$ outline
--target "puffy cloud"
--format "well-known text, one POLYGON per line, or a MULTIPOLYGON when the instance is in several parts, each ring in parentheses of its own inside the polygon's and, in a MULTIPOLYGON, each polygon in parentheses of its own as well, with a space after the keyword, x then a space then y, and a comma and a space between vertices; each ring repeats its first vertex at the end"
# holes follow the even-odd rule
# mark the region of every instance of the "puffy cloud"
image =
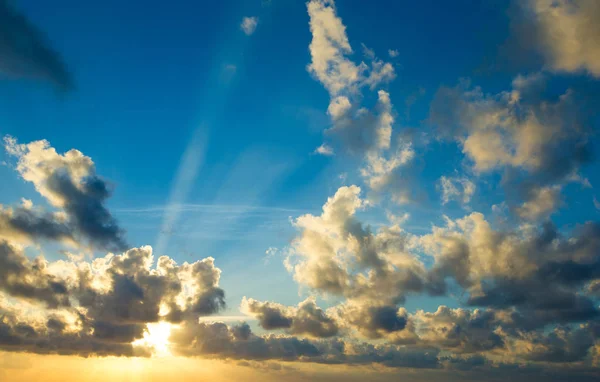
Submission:
POLYGON ((100 356, 151 356, 150 349, 135 347, 128 341, 129 335, 124 341, 115 337, 105 338, 85 331, 77 332, 70 332, 63 329, 65 324, 57 320, 48 320, 47 324, 36 326, 20 321, 18 317, 4 314, 0 319, 0 349, 7 351, 24 351, 42 354, 51 354, 89 356, 93 355, 100 356))
POLYGON ((395 58, 399 56, 399 54, 400 54, 398 50, 393 49, 389 49, 388 52, 388 53, 391 58, 395 58))
POLYGON ((507 192, 509 206, 516 215, 529 220, 547 217, 555 209, 561 205, 560 189, 565 183, 582 180, 578 174, 580 167, 591 159, 591 150, 588 140, 591 124, 591 115, 588 109, 589 100, 569 89, 556 100, 547 100, 538 89, 545 81, 544 76, 535 74, 526 77, 520 76, 514 80, 512 90, 493 95, 484 94, 479 87, 471 88, 466 80, 454 88, 440 87, 431 105, 429 121, 435 126, 440 137, 455 140, 471 163, 476 174, 483 174, 504 169, 503 186, 507 192))
POLYGON ((310 21, 310 29, 313 37, 309 47, 312 61, 308 69, 327 89, 332 96, 339 95, 342 91, 356 87, 362 76, 363 67, 358 66, 345 56, 353 52, 349 43, 344 26, 341 19, 337 17, 333 1, 323 0, 313 0, 307 4, 310 21))
POLYGON ((442 198, 442 204, 446 204, 452 200, 455 200, 463 204, 468 204, 476 189, 476 185, 472 181, 465 177, 450 177, 442 176, 439 181, 442 193, 441 200, 442 198))
POLYGON ((360 198, 360 188, 356 186, 340 187, 333 197, 329 198, 320 216, 304 215, 294 220, 294 224, 299 231, 299 235, 293 241, 290 255, 286 260, 287 269, 293 273, 295 281, 321 293, 355 299, 375 299, 383 305, 396 304, 404 300, 406 293, 420 292, 437 293, 429 288, 428 275, 425 267, 419 259, 410 252, 415 239, 398 226, 386 227, 375 233, 356 219, 355 215, 358 210, 364 207, 366 202, 360 198))
POLYGON ((570 72, 585 71, 596 77, 600 76, 600 43, 598 39, 600 28, 596 20, 600 17, 600 4, 594 0, 530 0, 522 4, 526 19, 532 23, 535 46, 542 54, 548 67, 553 70, 570 72))
POLYGON ((0 290, 19 298, 42 301, 52 308, 70 305, 68 291, 66 283, 53 275, 49 272, 47 262, 42 258, 38 258, 30 262, 21 249, 3 240, 0 240, 0 290))
POLYGON ((586 143, 586 127, 587 117, 580 108, 579 100, 574 92, 568 90, 554 103, 540 99, 536 96, 528 96, 527 92, 518 86, 524 81, 518 81, 512 91, 492 95, 484 94, 480 88, 470 88, 466 81, 454 88, 440 88, 431 104, 430 121, 437 127, 440 134, 456 140, 461 144, 463 151, 473 162, 475 171, 484 172, 507 166, 524 169, 531 173, 543 173, 547 177, 555 179, 564 178, 577 170, 579 164, 589 159, 586 143))
POLYGON ((401 173, 401 168, 410 163, 414 155, 411 143, 393 137, 393 128, 395 117, 389 93, 378 88, 396 77, 394 66, 377 58, 374 51, 362 44, 366 62, 355 63, 350 57, 353 52, 346 33, 346 28, 337 14, 334 2, 329 0, 313 0, 308 3, 308 11, 310 19, 310 28, 313 38, 309 46, 312 60, 308 67, 308 71, 325 86, 331 97, 327 112, 331 119, 332 125, 325 133, 342 146, 340 151, 336 146, 336 152, 347 151, 352 154, 362 156, 365 162, 360 171, 367 183, 375 192, 374 197, 388 189, 393 190, 392 199, 400 203, 412 199, 406 176, 401 173), (377 91, 377 103, 371 108, 362 106, 363 98, 362 90, 377 91))
POLYGON ((434 228, 433 233, 420 238, 423 248, 434 257, 435 262, 431 272, 431 280, 452 279, 469 293, 467 303, 476 306, 487 306, 502 309, 518 309, 513 316, 513 323, 524 329, 532 329, 544 326, 549 323, 566 323, 590 320, 600 313, 590 297, 579 294, 580 288, 586 283, 596 278, 599 271, 599 261, 594 257, 600 245, 600 230, 596 223, 587 223, 571 235, 564 238, 550 222, 538 229, 523 229, 513 232, 495 231, 480 213, 474 213, 464 218, 449 222, 447 228, 434 228))
POLYGON ((408 321, 408 315, 405 309, 392 305, 382 305, 366 302, 351 302, 340 305, 334 309, 339 321, 350 328, 355 329, 364 336, 371 339, 387 338, 389 341, 393 338, 393 342, 414 342, 414 333, 404 333, 403 330, 407 327, 408 321))
POLYGON ((382 126, 376 127, 377 119, 365 109, 359 107, 360 89, 366 86, 372 90, 381 83, 388 82, 394 78, 395 74, 393 66, 375 58, 373 51, 367 49, 368 57, 371 61, 370 66, 363 62, 357 64, 348 58, 352 50, 346 34, 346 29, 341 20, 337 15, 333 1, 325 0, 314 0, 309 2, 307 6, 310 19, 310 28, 313 38, 309 47, 312 61, 308 66, 308 71, 314 75, 327 89, 332 99, 327 110, 334 123, 334 128, 330 131, 339 134, 351 150, 362 151, 371 147, 389 147, 389 137, 393 120, 388 110, 391 106, 387 92, 379 91, 379 103, 382 109, 380 118, 382 126))
POLYGON ((430 368, 438 368, 440 365, 438 357, 439 352, 434 349, 428 348, 423 349, 419 348, 409 349, 393 345, 375 345, 364 343, 346 342, 338 339, 316 340, 299 339, 295 337, 270 335, 260 336, 254 335, 246 324, 230 327, 223 323, 197 323, 188 322, 173 330, 171 338, 175 354, 189 356, 199 356, 235 359, 258 360, 276 360, 314 362, 328 364, 372 364, 376 363, 391 367, 430 368))
POLYGON ((316 305, 316 301, 310 298, 303 301, 296 307, 288 307, 272 302, 262 302, 252 299, 243 298, 241 310, 245 313, 256 317, 261 327, 267 330, 280 329, 285 329, 289 334, 306 335, 318 338, 332 337, 338 334, 338 326, 334 319, 330 317, 320 308, 316 305))
POLYGON ((3 211, 4 224, 21 233, 37 234, 47 238, 65 238, 78 236, 95 246, 112 250, 121 250, 126 248, 123 229, 119 226, 104 204, 106 199, 110 196, 110 185, 96 174, 94 162, 75 148, 61 155, 44 140, 32 142, 28 144, 18 144, 13 137, 5 137, 5 150, 17 159, 16 169, 24 180, 32 183, 36 189, 52 206, 62 209, 66 217, 66 221, 51 218, 50 214, 38 216, 31 210, 3 211), (71 232, 67 232, 68 226, 71 232))
POLYGON ((339 139, 344 145, 345 149, 357 153, 367 153, 373 155, 381 151, 390 149, 392 142, 392 126, 394 122, 390 97, 387 92, 380 90, 378 93, 378 99, 375 113, 363 108, 357 110, 353 109, 345 103, 346 97, 336 97, 330 105, 328 111, 334 122, 333 127, 327 130, 327 134, 332 135, 339 139))
POLYGON ((587 325, 579 328, 573 329, 566 327, 557 327, 546 335, 538 333, 532 333, 524 334, 517 338, 511 339, 510 346, 510 352, 524 359, 533 361, 542 362, 560 363, 584 361, 589 355, 591 349, 593 348, 596 335, 590 329, 587 325))
POLYGON ((45 239, 63 242, 75 245, 72 229, 63 218, 63 214, 46 212, 34 209, 29 204, 13 208, 0 206, 0 237, 6 240, 27 244, 32 243, 40 239, 45 239))
POLYGON ((243 32, 247 35, 252 35, 255 31, 258 25, 259 20, 258 17, 244 17, 240 26, 243 32))
POLYGON ((51 82, 62 90, 70 90, 73 86, 73 77, 65 65, 60 54, 47 44, 47 37, 8 1, 4 0, 0 3, 0 72, 11 77, 26 77, 46 80, 51 82))
POLYGON ((470 353, 488 351, 504 347, 504 338, 496 332, 500 326, 494 310, 482 310, 452 309, 445 306, 439 306, 436 312, 430 313, 419 310, 412 319, 418 322, 418 331, 421 342, 440 347, 461 353, 470 353))
POLYGON ((533 188, 530 191, 532 195, 522 205, 517 208, 518 215, 523 218, 529 220, 535 220, 547 217, 558 208, 562 201, 560 191, 560 187, 556 186, 550 187, 533 188))
MULTIPOLYGON (((0 293, 18 301, 29 302, 32 314, 23 309, 14 310, 3 321, 5 334, 0 335, 0 347, 10 350, 88 355, 137 355, 137 350, 131 348, 131 343, 143 337, 149 323, 163 321, 177 322, 197 320, 201 317, 215 313, 225 307, 224 291, 219 288, 220 270, 214 266, 213 258, 208 258, 191 263, 178 264, 164 255, 155 263, 150 247, 133 248, 119 255, 108 254, 91 262, 59 260, 51 263, 39 257, 31 262, 20 249, 2 241, 0 248, 0 293), (71 324, 67 324, 60 316, 71 317, 71 324), (106 347, 96 346, 96 342, 107 343, 106 347), (32 327, 21 333, 21 327, 32 327), (37 317, 46 320, 42 322, 35 322, 37 317)), ((145 349, 142 353, 147 353, 152 349, 145 349)))

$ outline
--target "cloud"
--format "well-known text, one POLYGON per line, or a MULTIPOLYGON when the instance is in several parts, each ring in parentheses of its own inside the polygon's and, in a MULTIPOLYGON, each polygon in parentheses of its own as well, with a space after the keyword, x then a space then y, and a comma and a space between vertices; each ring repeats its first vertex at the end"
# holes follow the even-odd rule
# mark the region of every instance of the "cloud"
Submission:
POLYGON ((547 218, 551 213, 555 211, 562 202, 560 193, 561 189, 557 186, 553 186, 551 187, 546 187, 534 188, 530 190, 532 194, 527 201, 517 208, 517 212, 519 216, 527 220, 537 220, 541 218, 547 218))
MULTIPOLYGON (((31 262, 20 249, 6 242, 0 242, 0 296, 7 296, 29 304, 27 309, 18 307, 9 310, 0 321, 0 349, 9 350, 86 355, 149 355, 152 349, 132 349, 131 343, 143 337, 147 324, 162 321, 174 322, 195 321, 200 317, 216 313, 225 307, 224 291, 219 288, 220 270, 214 266, 213 258, 208 258, 191 263, 178 264, 164 255, 155 263, 151 247, 134 248, 118 255, 109 254, 89 262, 60 260, 50 263, 40 256, 31 262), (102 342, 107 346, 96 346, 102 342)), ((0 304, 0 310, 8 308, 0 304)))
POLYGON ((436 312, 431 313, 418 310, 412 319, 419 323, 420 341, 435 346, 461 353, 472 353, 504 348, 504 337, 495 332, 500 324, 493 310, 482 310, 452 309, 445 306, 439 306, 436 312))
POLYGON ((540 51, 548 68, 554 71, 575 72, 584 71, 596 77, 600 77, 600 43, 597 37, 600 33, 600 27, 596 21, 600 16, 600 4, 594 0, 579 0, 575 1, 565 0, 529 0, 521 4, 524 19, 530 23, 530 27, 533 31, 534 48, 540 51))
POLYGON ((357 299, 369 299, 378 301, 383 305, 392 305, 404 301, 405 293, 422 292, 426 287, 427 273, 423 264, 409 252, 413 238, 398 226, 385 227, 376 233, 356 219, 355 213, 366 206, 366 202, 360 198, 360 188, 356 186, 340 187, 334 196, 330 197, 323 207, 320 217, 309 214, 298 217, 293 222, 299 233, 292 243, 286 265, 296 281, 322 294, 357 299))
POLYGON ((322 338, 331 337, 337 335, 339 329, 334 319, 330 317, 320 308, 316 304, 315 300, 310 298, 303 301, 296 307, 288 307, 272 302, 262 302, 252 299, 243 298, 241 307, 241 311, 258 319, 259 324, 262 328, 267 330, 282 329, 291 334, 300 335, 306 335, 317 338, 322 338))
POLYGON ((306 69, 329 91, 330 101, 327 112, 331 120, 331 127, 325 131, 326 138, 330 138, 337 154, 345 152, 363 157, 364 163, 360 171, 369 186, 374 192, 372 197, 377 198, 386 191, 392 190, 391 199, 399 203, 403 203, 413 199, 412 182, 404 169, 414 156, 411 142, 394 136, 395 112, 388 92, 379 88, 395 79, 396 75, 393 65, 378 58, 373 50, 362 44, 365 61, 356 62, 351 59, 353 51, 346 33, 346 28, 338 15, 333 1, 314 0, 307 3, 312 40, 309 46, 311 62, 306 69), (362 106, 367 91, 376 92, 377 100, 373 108, 362 106))
POLYGON ((72 245, 76 245, 71 228, 60 213, 52 213, 43 211, 24 204, 23 206, 13 207, 4 207, 0 204, 0 238, 25 244, 31 244, 39 240, 52 240, 66 243, 72 245))
POLYGON ((390 49, 388 50, 388 54, 391 58, 395 58, 398 57, 400 53, 399 52, 399 51, 394 49, 390 49))
POLYGON ((73 79, 60 54, 49 45, 46 36, 21 13, 13 7, 10 1, 2 0, 0 4, 0 72, 10 77, 23 77, 39 79, 50 81, 59 88, 66 91, 73 88, 73 79))
POLYGON ((524 169, 533 173, 547 172, 547 176, 564 177, 576 170, 579 164, 586 161, 589 156, 586 152, 586 118, 575 93, 568 90, 555 102, 540 99, 536 96, 529 96, 524 90, 515 86, 511 92, 502 92, 496 95, 484 94, 480 88, 470 88, 466 81, 453 88, 440 88, 432 101, 430 113, 430 120, 437 128, 441 136, 457 140, 465 153, 472 161, 475 172, 486 172, 507 166, 524 169), (570 142, 570 147, 566 147, 566 142, 570 142))
POLYGON ((19 209, 10 211, 5 210, 2 215, 7 219, 9 214, 12 216, 7 224, 21 231, 44 236, 48 238, 80 237, 96 247, 114 250, 121 250, 127 247, 122 229, 105 206, 105 200, 111 195, 111 187, 104 179, 97 175, 93 161, 78 150, 73 149, 61 155, 45 140, 32 142, 28 144, 18 144, 13 137, 5 137, 5 150, 17 159, 16 170, 24 180, 32 183, 37 191, 54 207, 61 209, 65 216, 64 221, 53 219, 51 214, 39 215, 32 210, 19 209), (71 232, 67 233, 67 226, 71 232))
POLYGON ((580 180, 579 169, 591 160, 591 149, 589 138, 592 128, 589 97, 569 89, 556 99, 548 99, 539 89, 545 82, 544 76, 536 74, 525 77, 519 75, 513 82, 512 90, 501 92, 495 95, 486 94, 478 87, 471 87, 467 81, 463 81, 455 88, 440 87, 431 104, 429 119, 440 138, 457 141, 476 176, 504 170, 502 184, 507 193, 509 206, 517 215, 527 219, 535 219, 549 216, 553 209, 560 206, 560 190, 563 184, 580 180))
POLYGON ((476 190, 476 185, 466 177, 451 177, 441 176, 439 182, 442 193, 441 200, 444 205, 453 200, 463 204, 468 204, 476 190))
POLYGON ((435 263, 431 270, 431 280, 451 278, 468 293, 467 304, 473 306, 484 306, 500 309, 514 309, 513 324, 524 330, 540 328, 551 323, 565 324, 593 319, 600 313, 590 297, 579 293, 581 287, 596 277, 600 269, 594 254, 600 244, 600 231, 596 223, 587 223, 568 236, 562 237, 550 222, 540 227, 506 232, 493 230, 482 214, 472 213, 464 218, 448 222, 447 228, 435 228, 432 234, 425 235, 419 239, 426 251, 435 258, 435 263))
POLYGON ((408 322, 408 314, 404 308, 399 308, 393 305, 382 305, 365 302, 353 302, 343 304, 334 309, 336 315, 339 321, 351 328, 355 329, 365 337, 371 339, 387 338, 389 341, 394 334, 393 342, 414 342, 414 334, 410 333, 408 338, 402 336, 404 330, 407 326, 408 322))
MULTIPOLYGON (((328 91, 331 97, 328 112, 334 124, 332 132, 341 135, 342 141, 345 137, 349 140, 362 140, 361 135, 373 135, 366 138, 366 142, 349 142, 349 149, 362 151, 373 145, 385 144, 385 140, 390 137, 374 137, 379 134, 391 135, 391 127, 385 127, 386 133, 375 127, 369 128, 370 124, 375 121, 368 111, 358 107, 361 88, 366 87, 372 90, 379 85, 390 81, 395 78, 395 73, 392 65, 377 59, 373 51, 363 45, 366 56, 370 61, 370 65, 363 62, 356 64, 348 57, 352 51, 342 20, 337 16, 333 1, 314 0, 309 2, 307 6, 310 19, 310 29, 313 37, 309 47, 311 55, 311 61, 307 69, 328 91)), ((390 105, 389 94, 379 92, 380 101, 390 105)))
POLYGON ((334 155, 334 151, 332 147, 331 147, 326 144, 323 144, 321 145, 315 149, 315 153, 318 154, 326 156, 330 156, 334 155))
POLYGON ((241 25, 240 23, 240 27, 245 34, 249 36, 250 35, 252 35, 255 31, 258 25, 259 21, 258 17, 243 17, 241 25))
POLYGON ((48 265, 43 258, 38 258, 33 261, 29 261, 22 249, 3 240, 0 243, 0 290, 4 291, 15 297, 24 299, 44 302, 49 308, 56 308, 62 306, 70 306, 68 291, 65 281, 61 280, 50 273, 48 269, 48 265))

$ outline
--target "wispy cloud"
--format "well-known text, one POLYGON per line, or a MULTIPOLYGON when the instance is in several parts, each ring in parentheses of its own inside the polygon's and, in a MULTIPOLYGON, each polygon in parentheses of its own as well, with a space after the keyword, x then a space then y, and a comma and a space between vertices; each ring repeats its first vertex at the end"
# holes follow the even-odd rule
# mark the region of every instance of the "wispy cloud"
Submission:
POLYGON ((73 86, 73 80, 72 75, 64 63, 61 55, 48 44, 46 36, 21 13, 11 5, 11 1, 1 0, 0 5, 0 72, 10 77, 23 77, 47 80, 53 83, 62 90, 70 90, 73 86))
POLYGON ((156 253, 162 254, 168 244, 169 236, 167 233, 177 222, 181 209, 177 207, 185 201, 201 167, 204 160, 207 137, 203 130, 199 129, 194 132, 194 135, 181 159, 178 171, 172 186, 168 205, 164 206, 163 210, 164 216, 162 226, 157 239, 155 247, 156 253))

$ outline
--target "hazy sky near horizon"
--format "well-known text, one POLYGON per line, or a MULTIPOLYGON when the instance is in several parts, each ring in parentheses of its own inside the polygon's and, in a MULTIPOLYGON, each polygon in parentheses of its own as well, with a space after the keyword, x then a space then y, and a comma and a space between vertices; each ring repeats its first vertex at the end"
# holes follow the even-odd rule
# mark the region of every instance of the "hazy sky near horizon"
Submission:
POLYGON ((458 1, 312 1, 116 2, 0 0, 0 179, 0 380, 100 380, 106 371, 115 381, 207 378, 211 380, 395 380, 593 380, 600 375, 600 171, 597 163, 600 89, 600 4, 594 0, 458 1))

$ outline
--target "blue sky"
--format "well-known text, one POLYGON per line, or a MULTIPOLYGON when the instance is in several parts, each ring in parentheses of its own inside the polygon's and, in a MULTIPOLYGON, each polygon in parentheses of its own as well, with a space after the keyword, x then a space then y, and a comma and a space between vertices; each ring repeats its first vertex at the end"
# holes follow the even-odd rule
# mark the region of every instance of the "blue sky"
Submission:
MULTIPOLYGON (((74 85, 71 90, 52 85, 53 76, 25 71, 24 75, 4 70, 0 88, 0 135, 14 137, 22 144, 45 139, 60 155, 74 148, 94 160, 95 170, 113 190, 105 206, 124 230, 130 247, 152 245, 155 257, 167 255, 180 264, 211 256, 222 273, 219 286, 226 291, 227 306, 219 315, 239 316, 242 297, 294 306, 312 295, 323 309, 359 302, 354 290, 337 294, 316 284, 307 274, 314 256, 301 254, 310 231, 319 229, 295 219, 307 214, 319 218, 328 199, 361 187, 359 205, 346 227, 352 237, 355 218, 371 239, 388 229, 401 229, 406 248, 428 271, 443 263, 443 254, 436 253, 447 240, 431 244, 439 226, 452 232, 479 224, 475 215, 481 212, 496 234, 540 232, 550 223, 567 243, 572 231, 598 219, 600 171, 594 155, 599 149, 597 108, 600 48, 586 17, 599 9, 592 1, 558 2, 556 15, 543 0, 523 2, 495 1, 384 1, 360 3, 348 0, 311 2, 320 11, 309 15, 305 1, 274 0, 201 2, 116 1, 86 2, 64 0, 49 2, 22 0, 15 5, 62 58, 74 85), (383 116, 391 117, 389 143, 373 143, 384 129, 383 116), (334 65, 341 63, 355 64, 360 76, 353 79, 334 65), (329 50, 309 47, 321 33, 328 34, 329 50), (321 54, 331 66, 322 72, 315 68, 321 54), (332 106, 350 103, 337 120, 332 106), (256 24, 244 31, 243 18, 254 18, 256 24), (567 25, 561 34, 552 34, 552 25, 567 25), (332 24, 317 24, 318 16, 323 14, 332 24), (563 32, 573 25, 582 25, 578 32, 563 32), (377 165, 393 167, 378 171, 377 165), (393 166, 405 154, 407 159, 393 166)), ((434 313, 440 305, 461 308, 478 292, 456 274, 449 275, 447 293, 408 293, 392 304, 414 315, 419 309, 434 313)), ((0 155, 0 200, 4 206, 18 205, 23 197, 42 207, 49 202, 23 175, 8 147, 0 155)), ((44 242, 27 250, 33 257, 39 250, 50 263, 64 258, 62 244, 44 242)), ((503 248, 493 247, 490 264, 503 257, 503 248)), ((94 247, 88 256, 104 257, 107 248, 94 247)), ((254 331, 269 331, 259 320, 250 322, 254 331)), ((545 329, 580 322, 549 321, 545 329)), ((482 270, 470 270, 485 283, 482 270)), ((480 238, 466 238, 475 247, 480 238)), ((599 299, 590 297, 596 309, 599 299)))

